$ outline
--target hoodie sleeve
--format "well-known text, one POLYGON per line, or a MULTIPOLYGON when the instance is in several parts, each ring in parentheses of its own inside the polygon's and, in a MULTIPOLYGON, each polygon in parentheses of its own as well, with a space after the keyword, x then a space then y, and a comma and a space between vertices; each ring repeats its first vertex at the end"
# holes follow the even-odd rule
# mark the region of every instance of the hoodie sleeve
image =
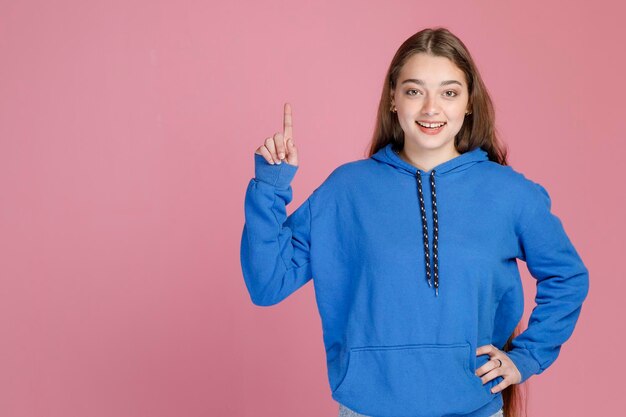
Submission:
POLYGON ((522 210, 518 225, 518 236, 521 253, 520 258, 526 262, 528 270, 536 280, 536 304, 531 313, 527 329, 512 340, 512 349, 507 353, 522 375, 521 383, 534 374, 540 374, 556 360, 562 345, 572 334, 582 308, 582 304, 587 295, 589 287, 589 277, 588 270, 568 237, 559 218, 551 212, 551 199, 545 188, 537 183, 533 182, 533 196, 530 201, 522 210))
POLYGON ((278 303, 309 281, 312 277, 310 258, 310 197, 295 210, 290 216, 286 216, 286 205, 292 201, 292 189, 290 184, 298 167, 285 162, 275 165, 268 163, 262 156, 255 153, 255 178, 251 179, 246 190, 244 209, 245 217, 240 249, 240 258, 244 280, 253 303, 260 306, 270 306, 278 303))

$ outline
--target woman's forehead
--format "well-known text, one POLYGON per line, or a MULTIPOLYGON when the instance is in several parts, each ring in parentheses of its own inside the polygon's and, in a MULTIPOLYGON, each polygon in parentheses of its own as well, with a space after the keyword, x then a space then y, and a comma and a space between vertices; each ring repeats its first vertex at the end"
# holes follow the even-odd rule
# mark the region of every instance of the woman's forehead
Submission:
POLYGON ((398 82, 401 83, 409 79, 416 84, 436 87, 441 85, 454 84, 453 81, 463 84, 465 84, 465 79, 463 71, 459 68, 449 59, 445 57, 431 55, 423 53, 419 53, 411 57, 402 67, 399 76, 398 82))

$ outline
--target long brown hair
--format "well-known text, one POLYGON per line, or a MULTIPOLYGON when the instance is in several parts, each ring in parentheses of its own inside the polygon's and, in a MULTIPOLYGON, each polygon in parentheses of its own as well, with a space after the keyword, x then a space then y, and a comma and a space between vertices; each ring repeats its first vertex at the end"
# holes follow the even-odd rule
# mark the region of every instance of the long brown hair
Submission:
MULTIPOLYGON (((423 29, 410 37, 398 48, 391 62, 384 80, 377 116, 375 128, 367 156, 371 156, 391 142, 396 150, 401 150, 404 145, 404 134, 395 113, 391 112, 391 92, 395 89, 402 67, 414 54, 423 53, 448 58, 465 74, 469 95, 468 107, 472 113, 467 115, 461 128, 455 137, 454 145, 460 154, 480 146, 487 151, 489 159, 502 165, 507 165, 507 149, 499 140, 495 125, 495 114, 493 104, 476 66, 468 50, 461 40, 444 27, 423 29)), ((511 384, 502 391, 504 406, 504 417, 520 417, 526 413, 527 392, 522 393, 522 387, 527 391, 526 384, 511 384)), ((505 352, 510 350, 510 342, 521 331, 519 323, 503 347, 505 352)))

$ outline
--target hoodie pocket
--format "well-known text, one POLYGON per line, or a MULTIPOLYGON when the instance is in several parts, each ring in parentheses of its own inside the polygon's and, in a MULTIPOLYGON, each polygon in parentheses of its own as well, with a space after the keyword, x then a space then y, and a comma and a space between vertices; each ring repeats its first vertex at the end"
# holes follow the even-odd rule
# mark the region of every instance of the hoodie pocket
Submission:
POLYGON ((362 414, 375 415, 427 417, 469 413, 490 401, 495 396, 470 369, 470 343, 458 343, 456 344, 424 344, 377 347, 360 347, 351 349, 348 358, 348 368, 343 379, 333 392, 333 398, 362 414))

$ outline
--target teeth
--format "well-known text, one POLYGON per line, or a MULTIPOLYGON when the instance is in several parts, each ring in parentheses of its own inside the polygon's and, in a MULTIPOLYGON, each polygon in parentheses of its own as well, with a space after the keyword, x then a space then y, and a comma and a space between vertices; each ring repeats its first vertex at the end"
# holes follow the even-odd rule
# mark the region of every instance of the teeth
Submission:
POLYGON ((444 125, 446 123, 423 123, 418 121, 416 122, 422 126, 432 128, 437 128, 444 125))

